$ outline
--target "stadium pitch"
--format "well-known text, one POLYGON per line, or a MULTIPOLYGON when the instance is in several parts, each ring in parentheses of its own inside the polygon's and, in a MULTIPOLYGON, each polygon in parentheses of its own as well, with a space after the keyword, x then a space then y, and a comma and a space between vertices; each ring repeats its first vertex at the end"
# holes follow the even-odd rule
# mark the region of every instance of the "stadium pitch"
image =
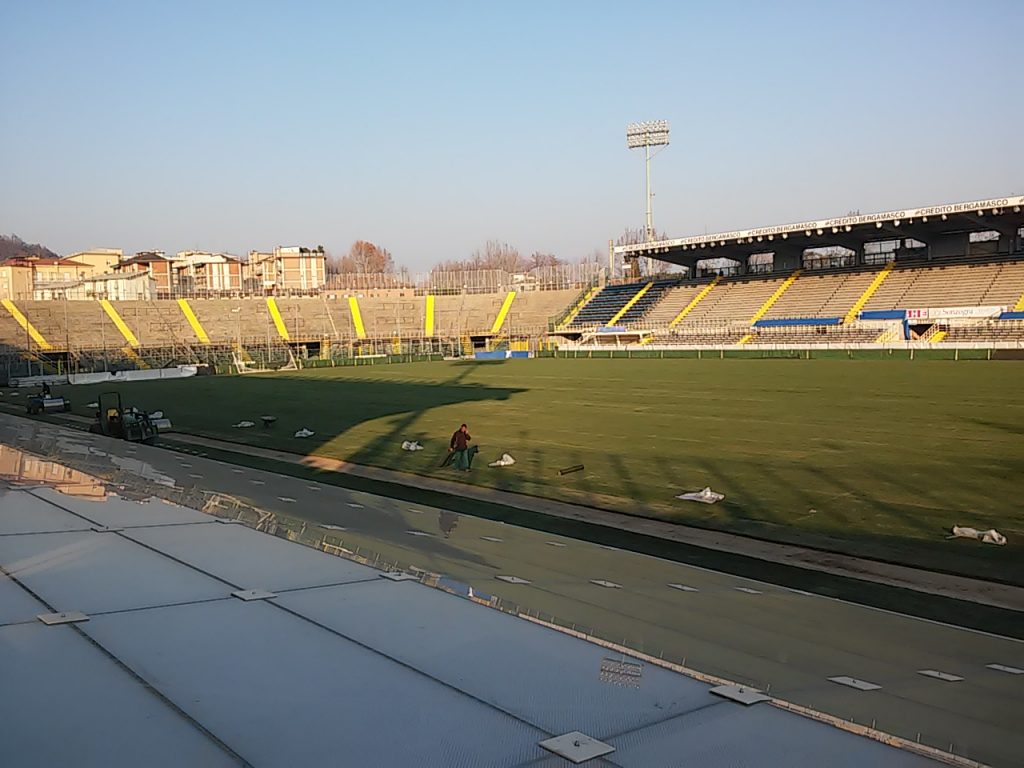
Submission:
MULTIPOLYGON (((465 421, 481 451, 472 473, 457 475, 465 482, 607 508, 689 524, 1024 585, 1024 522, 1021 518, 1019 483, 1024 471, 1024 368, 1011 362, 729 360, 579 360, 539 359, 480 365, 466 362, 377 365, 121 385, 127 404, 165 411, 180 431, 291 452, 319 455, 426 475, 455 477, 456 472, 438 467, 452 431, 465 421), (1010 542, 1002 547, 946 538, 953 524, 1000 530, 1010 542), (675 495, 709 486, 726 497, 715 506, 678 501, 675 495), (487 468, 486 464, 506 451, 517 460, 511 467, 487 468), (416 440, 426 448, 416 453, 400 450, 404 440, 416 440), (272 429, 258 426, 264 413, 278 417, 272 429), (586 469, 562 476, 558 469, 580 464, 586 469), (310 439, 292 437, 302 427, 316 432, 310 439), (245 419, 258 424, 251 429, 232 427, 245 419)), ((110 385, 72 389, 75 411, 91 416, 85 405, 110 385)))

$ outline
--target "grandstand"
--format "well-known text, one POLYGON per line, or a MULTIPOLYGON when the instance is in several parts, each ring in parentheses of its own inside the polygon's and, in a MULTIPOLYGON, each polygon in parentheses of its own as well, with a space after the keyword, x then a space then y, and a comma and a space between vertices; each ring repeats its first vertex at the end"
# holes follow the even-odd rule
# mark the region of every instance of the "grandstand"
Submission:
POLYGON ((301 358, 395 354, 464 354, 506 348, 537 350, 550 344, 592 343, 684 346, 850 344, 1021 344, 1024 306, 1024 196, 802 223, 619 247, 614 253, 627 261, 650 256, 687 267, 688 273, 621 282, 582 269, 534 283, 517 283, 511 274, 490 275, 481 282, 467 275, 427 285, 401 285, 393 278, 361 276, 362 288, 328 289, 316 296, 205 296, 139 301, 3 299, 0 311, 0 342, 8 374, 35 365, 37 371, 160 366, 188 362, 228 365, 259 358, 257 365, 271 367, 301 358))
MULTIPOLYGON (((753 275, 669 284, 662 289, 660 301, 649 306, 647 312, 635 319, 620 318, 616 324, 654 332, 658 341, 688 345, 750 343, 873 343, 880 335, 877 321, 898 319, 890 313, 908 311, 935 324, 955 323, 957 341, 987 340, 1016 341, 1024 339, 1012 322, 1024 296, 1024 258, 1017 256, 999 260, 949 259, 931 266, 889 264, 883 267, 843 269, 816 273, 797 270, 786 276, 753 275), (994 334, 981 329, 1001 321, 990 319, 1004 315, 1005 332, 994 334), (794 331, 765 333, 766 327, 782 328, 795 325, 794 331), (919 314, 932 307, 930 315, 919 314), (971 335, 976 325, 980 335, 971 335), (948 316, 933 308, 946 309, 948 316), (987 318, 984 309, 991 308, 987 318)), ((631 283, 604 289, 591 300, 562 332, 595 330, 589 304, 598 304, 597 317, 606 316, 608 304, 616 305, 623 297, 643 289, 647 283, 631 283), (602 301, 602 295, 613 291, 611 302, 602 301)))
POLYGON ((859 344, 905 342, 1024 342, 1015 320, 1024 308, 1024 196, 811 222, 619 247, 614 252, 628 261, 648 256, 688 267, 688 276, 675 281, 633 282, 606 287, 588 298, 559 329, 564 335, 591 343, 591 332, 612 323, 636 334, 621 333, 614 339, 685 346, 751 344, 859 344), (645 302, 640 312, 608 316, 611 311, 625 307, 631 297, 646 296, 654 284, 660 286, 654 300, 645 302), (772 272, 760 271, 765 256, 771 256, 772 272))

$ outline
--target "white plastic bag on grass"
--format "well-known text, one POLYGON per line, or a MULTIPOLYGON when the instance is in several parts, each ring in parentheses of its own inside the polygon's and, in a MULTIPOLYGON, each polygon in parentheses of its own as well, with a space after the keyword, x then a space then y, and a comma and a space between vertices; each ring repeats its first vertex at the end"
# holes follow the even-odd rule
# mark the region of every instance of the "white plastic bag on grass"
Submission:
POLYGON ((1006 537, 993 528, 986 531, 982 532, 972 527, 954 525, 952 528, 952 534, 951 538, 965 538, 977 540, 991 544, 1002 545, 1006 545, 1006 537))
POLYGON ((711 490, 710 487, 706 487, 702 490, 697 492, 691 492, 678 495, 675 497, 682 500, 693 501, 708 504, 712 504, 724 499, 724 494, 718 493, 711 490))

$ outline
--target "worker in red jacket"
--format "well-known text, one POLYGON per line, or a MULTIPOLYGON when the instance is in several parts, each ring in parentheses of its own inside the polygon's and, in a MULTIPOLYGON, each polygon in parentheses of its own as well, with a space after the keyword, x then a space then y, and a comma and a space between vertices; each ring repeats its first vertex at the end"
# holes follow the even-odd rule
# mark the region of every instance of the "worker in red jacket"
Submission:
POLYGON ((449 453, 454 453, 453 462, 455 469, 468 472, 470 470, 472 459, 472 454, 469 447, 469 443, 472 439, 468 431, 466 424, 462 424, 458 430, 453 434, 450 442, 449 453))

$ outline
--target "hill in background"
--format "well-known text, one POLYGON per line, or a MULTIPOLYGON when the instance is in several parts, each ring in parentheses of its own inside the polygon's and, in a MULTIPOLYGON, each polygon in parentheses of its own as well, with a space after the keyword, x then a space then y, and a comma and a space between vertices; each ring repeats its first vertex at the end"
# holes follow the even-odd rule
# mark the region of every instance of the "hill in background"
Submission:
POLYGON ((13 235, 0 235, 0 262, 13 258, 24 257, 58 258, 58 254, 39 244, 31 244, 27 243, 17 236, 13 235))

